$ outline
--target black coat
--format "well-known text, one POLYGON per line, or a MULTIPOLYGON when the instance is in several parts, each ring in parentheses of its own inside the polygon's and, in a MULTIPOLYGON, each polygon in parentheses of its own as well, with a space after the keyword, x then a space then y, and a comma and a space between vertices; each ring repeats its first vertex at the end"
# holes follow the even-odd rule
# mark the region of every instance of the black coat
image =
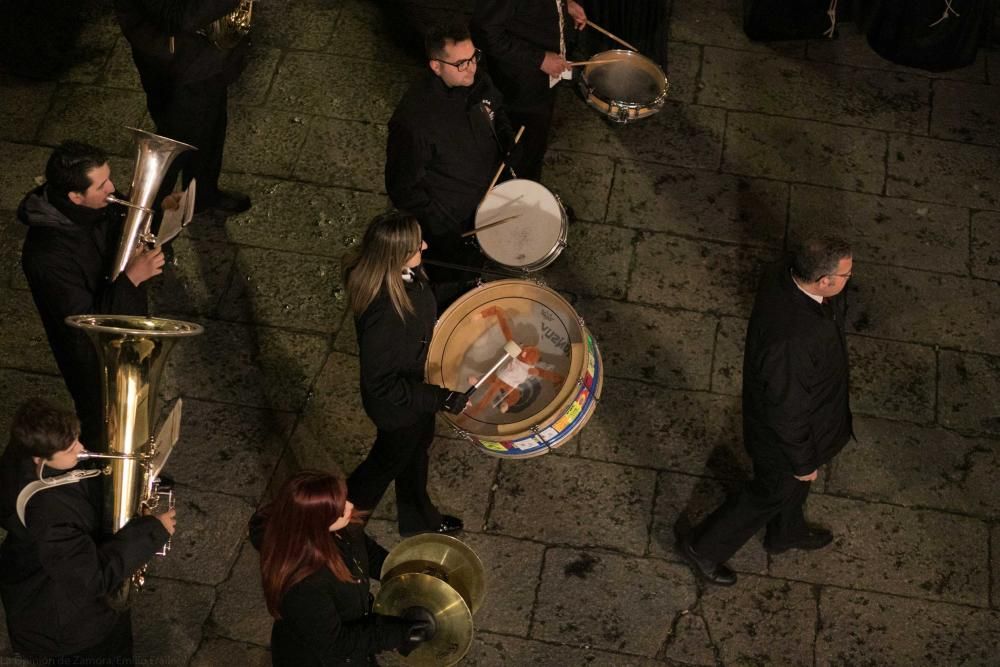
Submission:
MULTIPOLYGON (((546 51, 558 53, 560 48, 559 13, 554 0, 477 0, 470 25, 473 42, 486 53, 489 72, 506 99, 508 107, 513 110, 529 109, 547 103, 551 92, 548 75, 540 70, 546 51)), ((573 21, 565 17, 564 39, 573 31, 573 21)))
POLYGON ((100 425, 100 368, 95 348, 82 331, 64 324, 68 315, 96 314, 146 315, 148 307, 144 283, 136 288, 123 272, 114 282, 108 280, 121 235, 122 211, 116 204, 97 211, 76 206, 66 200, 52 203, 44 185, 27 194, 16 213, 19 221, 28 227, 21 258, 22 267, 59 369, 76 404, 78 414, 82 422, 84 442, 94 448, 100 425))
MULTIPOLYGON (((111 537, 103 536, 100 523, 102 477, 92 477, 76 483, 43 490, 32 496, 26 507, 24 527, 16 515, 16 498, 21 489, 36 478, 34 465, 29 456, 16 456, 11 445, 0 461, 0 522, 8 534, 0 549, 0 591, 5 609, 9 635, 13 649, 29 655, 51 657, 74 654, 99 643, 111 632, 119 617, 103 600, 144 563, 148 562, 170 536, 157 518, 149 516, 134 519, 111 537)), ((47 476, 61 472, 46 469, 47 476)))
POLYGON ((248 48, 246 39, 232 49, 224 50, 212 45, 203 34, 198 34, 212 22, 232 12, 239 5, 239 0, 114 0, 115 10, 123 32, 132 47, 133 54, 145 91, 150 95, 168 88, 219 77, 229 83, 235 80, 243 69, 248 48), (171 36, 174 41, 173 54, 170 50, 171 36))
POLYGON ((469 228, 478 205, 489 185, 506 149, 510 147, 513 137, 501 96, 486 73, 479 71, 472 86, 449 88, 432 71, 409 87, 390 120, 385 171, 386 188, 395 207, 413 214, 420 222, 425 234, 439 236, 459 233, 469 228))
POLYGON ((407 291, 416 312, 401 320, 387 295, 382 293, 355 321, 360 353, 360 380, 363 405, 367 414, 380 430, 394 430, 413 425, 421 416, 441 410, 449 390, 424 382, 426 357, 437 317, 435 296, 427 283, 419 279, 407 284, 407 291))
POLYGON ((800 290, 792 280, 788 264, 780 263, 768 269, 759 287, 747 332, 743 376, 743 414, 746 445, 755 462, 780 469, 789 469, 796 475, 806 475, 826 463, 846 444, 852 433, 852 420, 849 404, 849 370, 844 326, 846 303, 843 291, 822 306, 800 290))

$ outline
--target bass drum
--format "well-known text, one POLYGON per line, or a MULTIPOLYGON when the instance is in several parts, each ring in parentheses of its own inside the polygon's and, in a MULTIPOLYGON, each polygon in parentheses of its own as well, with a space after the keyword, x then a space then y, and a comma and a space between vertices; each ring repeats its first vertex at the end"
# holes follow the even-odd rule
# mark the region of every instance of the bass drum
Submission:
POLYGON ((505 344, 512 339, 522 349, 517 359, 509 359, 474 392, 465 411, 458 415, 442 413, 459 434, 492 455, 507 458, 526 458, 544 454, 568 442, 590 420, 600 398, 603 381, 602 361, 596 342, 571 305, 555 291, 528 281, 502 280, 480 286, 456 300, 439 319, 428 352, 426 371, 427 382, 458 389, 471 386, 502 358, 505 344))

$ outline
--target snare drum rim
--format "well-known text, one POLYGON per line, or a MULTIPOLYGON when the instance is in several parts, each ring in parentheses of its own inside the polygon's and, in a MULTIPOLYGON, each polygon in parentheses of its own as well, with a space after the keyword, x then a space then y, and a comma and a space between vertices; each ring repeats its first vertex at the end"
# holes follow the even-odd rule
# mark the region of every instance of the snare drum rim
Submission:
MULTIPOLYGON (((565 246, 568 233, 568 215, 560 197, 540 182, 529 179, 514 178, 498 184, 490 192, 494 190, 502 190, 507 184, 522 183, 529 183, 539 187, 552 196, 556 203, 560 217, 560 230, 555 244, 547 253, 537 260, 523 265, 506 263, 495 257, 483 243, 476 237, 477 245, 482 253, 498 265, 526 273, 532 273, 548 266, 559 256, 565 246)), ((473 223, 475 229, 480 228, 480 212, 490 193, 487 194, 477 207, 473 223)))
POLYGON ((589 82, 588 74, 603 66, 602 64, 590 65, 585 66, 581 72, 580 79, 581 90, 585 93, 587 103, 594 108, 608 116, 617 119, 622 115, 612 113, 613 108, 628 110, 630 118, 638 119, 657 113, 665 103, 670 87, 670 81, 660 66, 646 56, 632 51, 621 49, 614 49, 594 54, 591 58, 596 60, 608 56, 627 59, 635 59, 653 69, 663 83, 663 89, 650 103, 644 103, 632 102, 603 95, 589 82))

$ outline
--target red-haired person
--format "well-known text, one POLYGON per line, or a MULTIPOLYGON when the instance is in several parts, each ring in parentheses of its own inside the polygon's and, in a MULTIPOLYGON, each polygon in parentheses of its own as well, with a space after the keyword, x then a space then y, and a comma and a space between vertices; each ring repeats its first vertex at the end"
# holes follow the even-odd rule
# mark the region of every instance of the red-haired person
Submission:
POLYGON ((434 622, 428 611, 418 608, 407 614, 416 618, 407 619, 373 613, 369 584, 371 576, 377 578, 387 554, 386 550, 366 535, 347 495, 346 481, 339 475, 315 471, 302 471, 286 481, 271 504, 261 510, 251 521, 251 539, 260 550, 262 585, 269 613, 275 618, 271 638, 272 658, 274 667, 300 667, 367 664, 376 664, 375 654, 396 649, 405 655, 434 635, 434 622))

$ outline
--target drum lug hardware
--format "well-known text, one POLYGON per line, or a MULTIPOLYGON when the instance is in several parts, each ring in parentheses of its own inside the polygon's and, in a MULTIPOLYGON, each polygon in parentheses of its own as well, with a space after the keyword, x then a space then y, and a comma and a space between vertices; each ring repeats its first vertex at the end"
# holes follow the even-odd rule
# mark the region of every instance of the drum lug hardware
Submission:
POLYGON ((474 443, 474 441, 470 436, 468 432, 456 426, 452 425, 453 431, 461 438, 469 441, 474 443))
POLYGON ((548 441, 542 436, 537 424, 531 426, 529 430, 533 433, 533 435, 551 452, 552 448, 548 441))
POLYGON ((578 323, 581 327, 585 327, 586 325, 584 320, 585 319, 579 316, 577 318, 578 323))

